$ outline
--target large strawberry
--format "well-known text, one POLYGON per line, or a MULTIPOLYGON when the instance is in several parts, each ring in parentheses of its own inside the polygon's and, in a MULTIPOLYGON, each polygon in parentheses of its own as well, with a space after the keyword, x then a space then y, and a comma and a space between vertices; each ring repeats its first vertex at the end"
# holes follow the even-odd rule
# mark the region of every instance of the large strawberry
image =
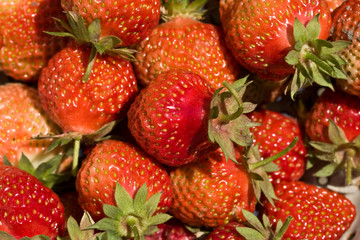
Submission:
POLYGON ((56 150, 49 152, 46 151, 52 142, 52 140, 46 139, 41 140, 31 139, 40 134, 56 134, 59 130, 57 126, 51 121, 49 117, 42 108, 37 90, 34 88, 21 83, 9 83, 0 86, 0 132, 4 134, 0 134, 0 162, 3 163, 3 156, 5 155, 12 164, 17 167, 22 154, 25 154, 36 167, 41 162, 45 162, 55 155, 56 155, 60 152, 56 150))
POLYGON ((207 82, 200 76, 190 71, 179 69, 173 69, 159 75, 156 79, 153 79, 147 87, 141 90, 128 112, 128 125, 131 132, 135 139, 142 148, 151 155, 164 164, 172 166, 178 166, 192 161, 211 150, 218 148, 213 142, 220 144, 224 149, 228 157, 234 159, 231 155, 232 151, 230 146, 232 141, 247 145, 251 140, 248 133, 248 128, 253 125, 248 118, 242 113, 254 108, 253 104, 249 104, 239 107, 238 104, 242 101, 236 102, 227 91, 227 96, 223 98, 216 94, 212 100, 214 94, 213 90, 207 82), (225 99, 232 100, 236 103, 233 108, 229 108, 221 101, 225 99), (238 121, 233 121, 231 114, 236 115, 238 121), (213 105, 222 105, 217 108, 213 105), (208 139, 211 135, 212 140, 208 139))
POLYGON ((33 176, 15 167, 9 166, 0 166, 0 197, 3 201, 0 201, 0 231, 3 231, 19 239, 26 236, 31 237, 37 235, 47 235, 51 240, 55 240, 58 235, 64 234, 65 228, 65 223, 64 208, 58 197, 53 191, 46 187, 37 179, 33 176))
POLYGON ((157 193, 162 193, 161 198, 156 210, 157 213, 166 212, 171 206, 173 199, 172 189, 169 176, 162 166, 136 146, 125 142, 114 140, 106 140, 97 144, 83 162, 76 179, 76 188, 79 194, 79 202, 83 209, 89 212, 95 220, 97 220, 105 217, 103 209, 104 204, 112 205, 116 206, 114 195, 117 181, 133 199, 141 185, 146 184, 149 192, 149 197, 157 193))
POLYGON ((9 76, 16 80, 25 81, 37 81, 41 69, 46 65, 48 61, 62 46, 65 42, 43 32, 56 30, 53 17, 64 18, 60 2, 60 0, 36 0, 32 1, 20 0, 12 0, 10 1, 0 1, 0 43, 0 69, 9 76))
POLYGON ((340 78, 337 78, 336 81, 341 88, 343 90, 350 94, 358 96, 360 95, 360 81, 358 68, 359 60, 359 50, 358 52, 360 41, 359 42, 360 31, 359 24, 360 20, 360 16, 359 12, 360 8, 360 5, 358 1, 350 0, 345 1, 334 11, 333 16, 332 34, 331 37, 332 40, 343 40, 348 41, 351 43, 344 49, 339 52, 339 55, 347 62, 343 67, 348 77, 344 79, 340 78))
POLYGON ((85 19, 87 24, 90 24, 94 19, 99 19, 102 26, 101 37, 112 36, 118 37, 121 41, 120 45, 125 46, 134 45, 150 34, 151 30, 158 25, 160 16, 160 7, 161 3, 160 0, 138 0, 135 2, 131 0, 113 1, 91 1, 69 0, 62 0, 62 6, 65 11, 72 11, 77 13, 85 19))
POLYGON ((315 82, 323 86, 331 87, 331 77, 344 77, 340 65, 344 62, 332 56, 345 45, 336 43, 333 44, 323 41, 329 37, 331 24, 331 15, 325 0, 299 0, 289 1, 281 0, 268 2, 262 1, 238 1, 220 0, 220 16, 227 44, 236 59, 247 69, 257 74, 262 78, 276 81, 281 80, 294 74, 294 78, 289 85, 292 97, 301 87, 306 86, 310 83, 315 82))
POLYGON ((134 67, 137 78, 142 85, 146 85, 159 74, 174 68, 182 68, 196 73, 205 79, 216 89, 222 86, 222 81, 234 82, 237 78, 241 69, 226 47, 223 33, 221 27, 199 21, 203 14, 201 10, 205 1, 201 0, 192 1, 190 4, 188 0, 170 0, 164 3, 165 12, 162 17, 167 20, 155 28, 147 38, 140 42, 137 49, 138 51, 135 56, 138 61, 134 61, 134 67))
POLYGON ((278 198, 275 202, 274 206, 268 202, 264 201, 264 213, 269 217, 272 224, 280 220, 283 221, 290 215, 294 218, 284 235, 284 239, 328 239, 335 240, 339 239, 342 235, 350 226, 354 219, 356 214, 355 207, 346 197, 333 191, 298 181, 284 182, 274 185, 275 192, 278 198))
POLYGON ((307 153, 303 139, 302 133, 299 124, 295 118, 275 111, 263 109, 249 113, 249 117, 255 122, 262 124, 252 128, 254 144, 259 145, 259 151, 262 157, 266 158, 276 154, 282 150, 292 142, 295 137, 298 137, 298 142, 292 150, 274 161, 279 167, 280 169, 274 172, 269 173, 272 181, 276 182, 282 180, 299 180, 305 172, 306 158, 307 153))
POLYGON ((242 208, 251 212, 255 210, 256 200, 253 186, 250 179, 250 175, 247 171, 243 164, 237 164, 232 161, 226 159, 220 149, 209 154, 194 162, 178 167, 170 172, 170 175, 174 192, 174 202, 170 211, 172 215, 190 226, 199 227, 203 226, 210 227, 217 227, 233 221, 245 221, 242 211, 242 208))
POLYGON ((323 169, 315 174, 319 176, 328 176, 332 174, 337 170, 342 169, 341 166, 346 166, 346 183, 351 183, 351 169, 360 167, 359 161, 360 157, 359 155, 360 129, 359 125, 360 119, 360 105, 358 97, 349 94, 338 89, 334 92, 328 89, 317 99, 308 113, 305 125, 305 130, 311 141, 309 143, 315 150, 310 152, 318 158, 329 163, 323 169))

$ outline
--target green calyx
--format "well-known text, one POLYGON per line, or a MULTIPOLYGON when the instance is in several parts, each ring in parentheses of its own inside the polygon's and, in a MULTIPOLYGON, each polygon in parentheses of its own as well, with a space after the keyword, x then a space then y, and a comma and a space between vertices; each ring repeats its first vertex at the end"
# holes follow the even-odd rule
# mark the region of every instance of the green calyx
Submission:
POLYGON ((339 79, 346 79, 347 77, 343 71, 342 67, 346 62, 337 53, 342 49, 348 46, 349 42, 341 41, 330 42, 322 39, 318 39, 321 28, 318 15, 310 20, 306 27, 297 19, 295 19, 294 26, 294 37, 296 42, 293 50, 289 52, 285 59, 287 63, 294 66, 296 70, 290 83, 287 87, 286 91, 290 90, 291 98, 294 99, 294 96, 299 89, 315 83, 321 86, 327 87, 333 90, 332 82, 332 78, 339 79))
POLYGON ((258 126, 259 124, 252 121, 245 114, 251 112, 256 108, 256 105, 250 102, 243 102, 242 98, 245 92, 247 86, 250 82, 246 83, 248 77, 245 77, 230 84, 226 81, 223 83, 224 87, 218 89, 214 94, 211 102, 208 129, 208 134, 210 141, 215 142, 220 146, 227 160, 229 157, 232 161, 236 162, 234 143, 241 146, 250 146, 253 141, 250 129, 252 127, 258 126))
POLYGON ((162 19, 167 22, 174 18, 179 17, 179 16, 192 18, 197 20, 201 20, 203 17, 205 13, 204 7, 208 0, 197 0, 193 1, 185 0, 167 0, 167 1, 163 3, 164 8, 162 8, 162 19))
POLYGON ((134 198, 134 200, 125 189, 117 182, 115 190, 115 196, 116 206, 104 204, 103 207, 104 212, 107 217, 100 220, 86 229, 91 229, 103 231, 98 239, 126 239, 133 238, 136 240, 144 240, 146 235, 153 233, 157 230, 157 225, 168 221, 171 217, 170 215, 161 213, 153 215, 155 212, 160 201, 161 193, 157 193, 153 195, 147 200, 148 193, 146 184, 142 185, 138 190, 134 198))
MULTIPOLYGON (((352 169, 359 169, 360 165, 360 135, 350 142, 347 138, 344 132, 340 127, 336 125, 331 118, 329 121, 328 135, 329 134, 330 143, 321 142, 315 141, 309 141, 309 145, 314 149, 309 153, 309 155, 327 163, 327 164, 315 173, 314 176, 319 177, 327 177, 332 175, 339 170, 344 169, 345 171, 345 184, 350 185, 352 181, 352 169)), ((307 168, 311 168, 312 164, 311 160, 307 168)))
POLYGON ((246 148, 245 149, 244 159, 243 163, 245 166, 250 176, 251 181, 254 191, 255 196, 258 202, 261 203, 261 199, 262 193, 268 201, 274 206, 274 200, 278 199, 274 191, 273 186, 269 178, 268 173, 278 171, 279 168, 273 161, 283 156, 289 152, 296 144, 298 140, 298 137, 295 137, 291 143, 285 148, 281 151, 274 155, 264 159, 262 158, 257 145, 252 145, 246 148))
POLYGON ((0 239, 3 240, 47 240, 51 239, 47 236, 43 235, 37 235, 30 238, 31 237, 24 237, 20 239, 14 237, 7 233, 6 232, 0 231, 0 239))
POLYGON ((237 227, 236 229, 245 239, 250 240, 281 240, 286 231, 290 224, 293 219, 292 216, 287 217, 284 223, 280 220, 276 224, 275 230, 273 230, 270 222, 268 217, 265 215, 262 216, 262 222, 252 213, 246 210, 242 209, 242 212, 246 220, 246 227, 237 227))
POLYGON ((86 82, 90 76, 97 54, 108 54, 117 56, 123 58, 127 60, 134 61, 135 59, 134 55, 135 51, 134 49, 118 47, 122 41, 118 37, 114 36, 109 36, 101 37, 101 27, 100 20, 96 19, 87 26, 86 22, 83 17, 75 12, 70 11, 66 12, 68 23, 67 23, 60 19, 54 18, 58 29, 61 31, 57 32, 45 32, 51 35, 62 37, 68 37, 72 38, 80 44, 87 45, 91 46, 91 52, 89 62, 83 77, 83 81, 86 82))

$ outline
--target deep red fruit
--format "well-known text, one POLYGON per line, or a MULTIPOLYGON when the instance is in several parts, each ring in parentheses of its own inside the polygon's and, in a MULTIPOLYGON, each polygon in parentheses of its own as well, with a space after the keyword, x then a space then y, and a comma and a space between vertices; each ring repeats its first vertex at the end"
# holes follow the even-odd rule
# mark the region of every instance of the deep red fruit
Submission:
POLYGON ((50 239, 55 240, 58 235, 62 235, 65 230, 65 221, 64 208, 57 195, 50 189, 46 187, 37 179, 33 176, 15 167, 9 166, 0 166, 0 231, 4 231, 19 239, 26 236, 31 237, 37 235, 46 235, 50 237, 50 239))
POLYGON ((163 164, 174 166, 185 164, 194 160, 200 155, 209 150, 214 145, 208 140, 207 126, 209 109, 213 91, 203 78, 196 74, 185 70, 174 69, 160 75, 151 81, 149 85, 141 91, 128 111, 128 126, 132 134, 140 146, 147 152, 163 164))

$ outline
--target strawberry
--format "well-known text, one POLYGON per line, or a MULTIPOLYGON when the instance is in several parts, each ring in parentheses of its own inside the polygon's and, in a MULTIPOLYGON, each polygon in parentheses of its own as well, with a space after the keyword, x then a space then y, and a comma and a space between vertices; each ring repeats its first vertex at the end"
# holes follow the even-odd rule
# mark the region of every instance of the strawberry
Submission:
POLYGON ((262 124, 252 128, 254 144, 259 144, 259 151, 262 157, 265 158, 272 156, 284 149, 296 137, 298 137, 298 142, 292 150, 274 161, 280 169, 274 172, 270 172, 270 180, 277 182, 281 180, 299 180, 305 172, 306 158, 307 153, 299 124, 296 119, 291 116, 270 110, 263 109, 249 113, 249 117, 255 122, 262 124))
POLYGON ((358 51, 360 42, 359 43, 359 38, 360 30, 358 26, 360 21, 360 16, 359 14, 360 6, 358 1, 348 0, 342 3, 333 13, 333 20, 331 40, 340 40, 349 41, 350 44, 344 49, 339 52, 339 55, 344 59, 346 63, 343 67, 347 77, 343 79, 341 78, 336 79, 336 81, 342 90, 354 95, 359 96, 360 92, 360 80, 357 66, 359 61, 359 55, 358 51))
POLYGON ((264 203, 264 212, 269 218, 272 223, 280 220, 284 221, 286 217, 290 216, 294 217, 282 239, 329 239, 333 240, 340 239, 341 235, 349 228, 354 219, 356 214, 354 205, 344 196, 330 190, 298 181, 285 182, 285 181, 274 185, 275 193, 278 198, 275 202, 274 206, 265 200, 264 203))
POLYGON ((76 186, 79 196, 78 200, 83 209, 90 213, 94 220, 98 220, 105 217, 103 210, 103 204, 116 205, 114 196, 115 186, 117 181, 133 199, 140 186, 146 183, 148 187, 149 197, 157 193, 162 192, 161 199, 156 211, 159 213, 166 212, 170 207, 172 203, 172 199, 173 195, 169 176, 163 167, 146 154, 140 149, 134 145, 128 143, 115 140, 106 140, 97 144, 83 162, 76 178, 76 186))
POLYGON ((60 4, 60 0, 36 0, 32 1, 18 0, 13 0, 9 1, 0 1, 0 34, 1 38, 0 51, 0 68, 7 75, 16 80, 28 82, 31 81, 37 81, 41 69, 46 65, 48 61, 64 44, 64 40, 59 40, 43 32, 46 31, 55 31, 55 27, 53 17, 64 18, 63 11, 60 4))
POLYGON ((50 189, 46 187, 37 179, 33 176, 15 167, 9 166, 0 166, 0 197, 2 200, 0 210, 0 231, 3 231, 19 239, 26 236, 31 237, 37 235, 47 235, 50 239, 55 240, 58 235, 62 235, 65 230, 65 225, 64 208, 57 195, 50 189))
POLYGON ((171 180, 174 192, 174 202, 169 212, 176 218, 179 219, 186 224, 195 227, 217 227, 234 221, 238 222, 246 220, 245 219, 241 210, 244 209, 252 212, 255 210, 256 200, 254 191, 249 174, 243 164, 237 164, 232 161, 227 161, 224 156, 220 149, 210 153, 196 161, 176 168, 170 172, 171 180))
POLYGON ((293 75, 293 79, 290 83, 287 90, 291 90, 292 98, 300 88, 315 82, 320 85, 332 88, 330 76, 335 77, 345 77, 340 66, 344 62, 338 58, 330 57, 345 45, 323 41, 329 37, 331 24, 331 15, 325 0, 295 0, 290 2, 281 0, 268 2, 260 1, 238 1, 220 0, 220 20, 225 33, 225 39, 229 48, 238 62, 250 71, 258 75, 263 79, 267 80, 278 81, 293 75))
POLYGON ((158 231, 157 231, 151 235, 145 237, 146 240, 195 240, 196 238, 195 234, 191 232, 185 227, 183 223, 178 220, 178 219, 173 218, 162 224, 157 225, 158 229, 158 231))
POLYGON ((326 0, 327 4, 329 8, 332 13, 343 3, 347 0, 326 0))
POLYGON ((68 46, 64 48, 49 60, 48 66, 43 69, 39 78, 38 89, 42 105, 53 121, 57 123, 64 132, 77 132, 83 134, 91 134, 106 124, 120 118, 126 114, 127 107, 137 93, 137 86, 131 63, 126 60, 108 55, 100 56, 96 58, 91 74, 86 82, 82 81, 90 54, 89 50, 86 46, 71 42, 68 46))
POLYGON ((235 229, 238 228, 244 227, 244 225, 238 222, 231 222, 225 225, 221 226, 220 226, 211 231, 211 233, 204 239, 207 240, 247 240, 235 229))
POLYGON ((181 165, 190 162, 203 153, 213 148, 213 144, 209 141, 207 133, 207 122, 208 118, 207 114, 209 110, 213 92, 212 88, 198 75, 184 70, 173 70, 159 75, 148 87, 142 90, 131 106, 128 112, 128 126, 132 134, 138 143, 143 149, 162 163, 173 166, 181 165))
POLYGON ((144 86, 161 73, 176 68, 182 68, 194 72, 202 77, 216 89, 222 86, 222 81, 234 82, 237 78, 241 69, 228 50, 226 46, 222 29, 218 26, 202 22, 200 20, 202 16, 202 8, 205 1, 200 0, 192 1, 190 4, 189 1, 170 0, 163 4, 166 12, 162 17, 167 20, 154 28, 150 35, 139 43, 135 56, 138 61, 134 61, 134 69, 138 80, 144 86))
POLYGON ((147 87, 143 89, 132 104, 128 112, 128 126, 137 143, 148 153, 164 164, 170 166, 179 166, 193 161, 203 154, 216 149, 218 144, 223 148, 227 158, 234 159, 233 142, 243 146, 251 143, 249 128, 254 125, 243 113, 251 112, 255 107, 252 103, 242 103, 241 99, 246 87, 244 83, 247 79, 241 79, 232 85, 225 83, 227 90, 223 87, 215 93, 206 81, 195 73, 180 69, 173 69, 159 75, 156 79, 153 79, 147 87))
POLYGON ((115 36, 119 38, 122 46, 129 46, 137 43, 150 34, 151 30, 158 25, 160 16, 160 7, 161 3, 160 0, 139 0, 135 2, 131 0, 113 1, 93 1, 87 2, 76 0, 63 0, 61 3, 64 10, 67 11, 73 11, 80 15, 85 19, 87 24, 89 24, 95 19, 99 19, 102 26, 101 38, 108 36, 115 36))
POLYGON ((0 137, 0 162, 2 162, 4 154, 13 165, 17 166, 23 153, 24 153, 35 166, 39 165, 41 162, 45 162, 55 155, 60 153, 57 149, 50 152, 46 151, 52 142, 52 140, 46 139, 31 139, 40 134, 44 134, 57 133, 59 130, 57 126, 51 121, 49 117, 42 108, 37 90, 34 88, 22 83, 8 83, 0 86, 0 122, 1 120, 0 131, 3 133, 0 137))

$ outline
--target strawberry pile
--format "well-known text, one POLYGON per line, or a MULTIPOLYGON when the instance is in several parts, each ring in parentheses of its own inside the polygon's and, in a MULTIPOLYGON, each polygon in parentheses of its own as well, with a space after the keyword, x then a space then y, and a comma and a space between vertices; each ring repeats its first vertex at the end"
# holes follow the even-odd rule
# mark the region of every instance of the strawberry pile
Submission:
POLYGON ((356 222, 356 207, 346 196, 313 179, 336 179, 336 185, 359 187, 360 151, 360 80, 359 76, 360 0, 279 0, 269 1, 251 0, 111 0, 104 1, 62 0, 3 0, 0 6, 0 239, 94 240, 117 239, 151 240, 282 239, 340 239, 356 222))

